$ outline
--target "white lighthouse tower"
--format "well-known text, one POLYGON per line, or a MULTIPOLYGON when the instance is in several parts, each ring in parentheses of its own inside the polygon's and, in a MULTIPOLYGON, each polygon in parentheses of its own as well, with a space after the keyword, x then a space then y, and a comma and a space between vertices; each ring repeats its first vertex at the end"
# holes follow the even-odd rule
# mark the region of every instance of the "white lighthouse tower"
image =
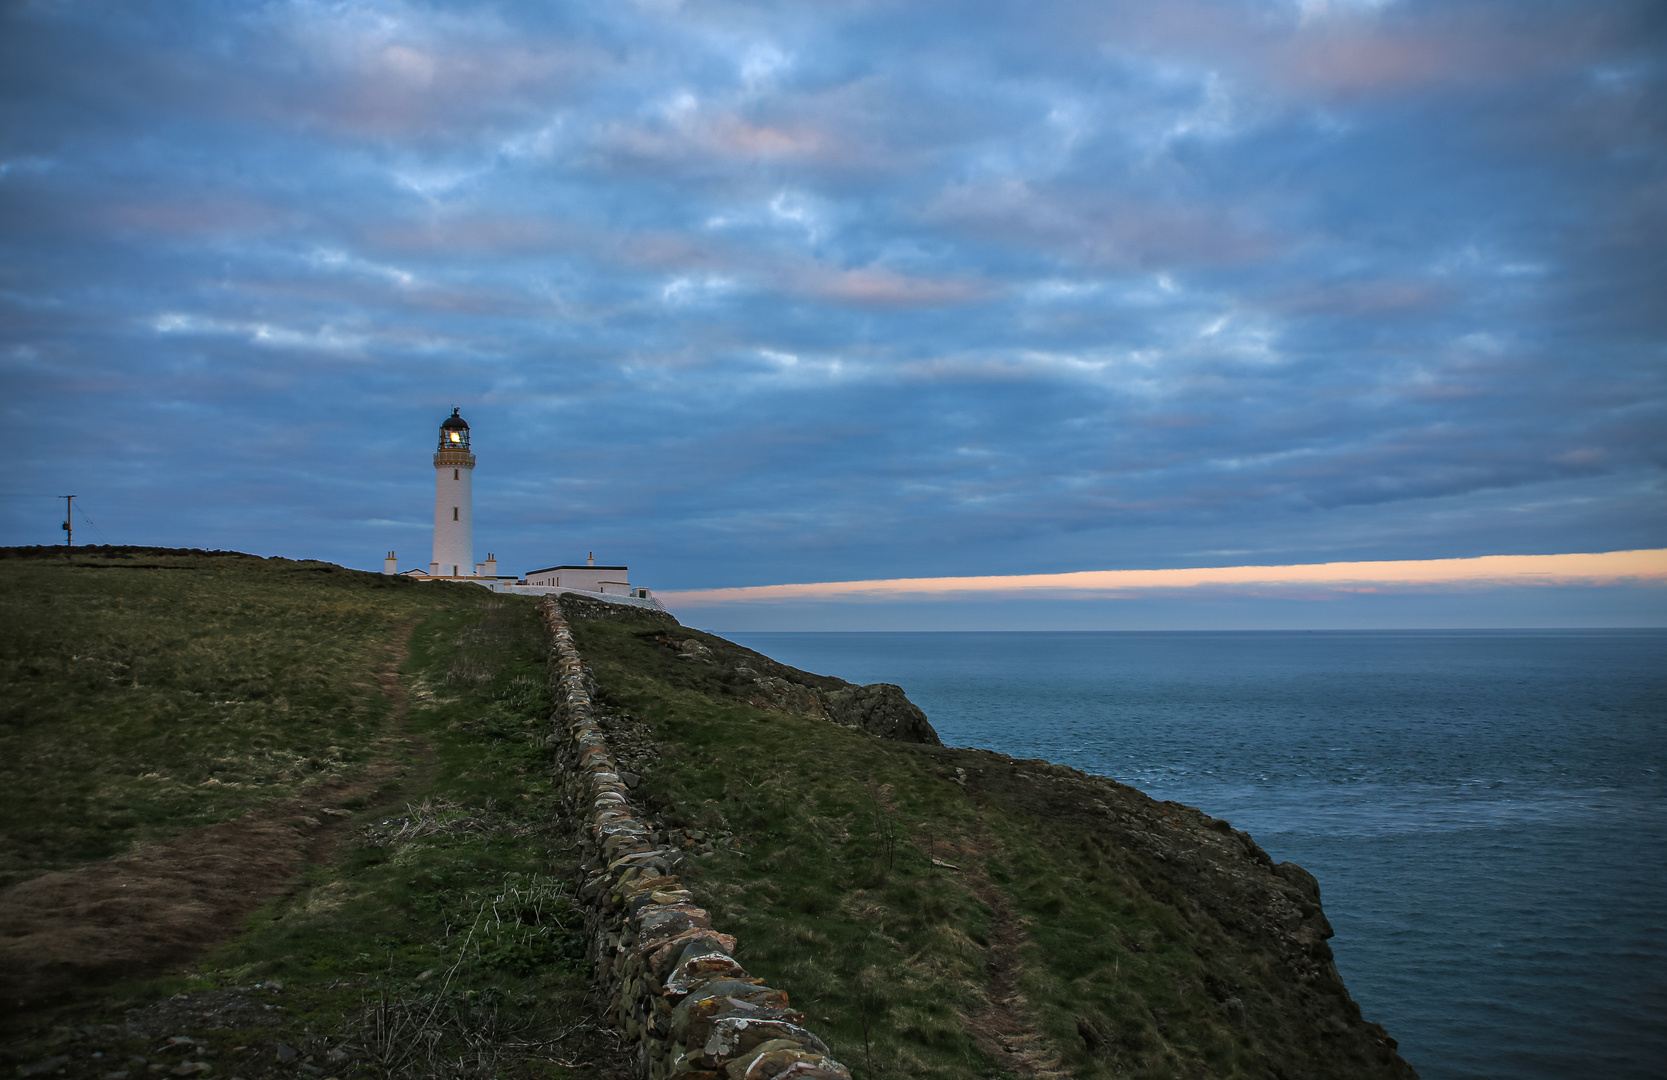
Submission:
POLYGON ((440 427, 438 448, 433 458, 436 472, 435 521, 430 576, 447 577, 472 577, 477 574, 473 558, 472 508, 472 472, 477 461, 470 450, 469 426, 455 409, 440 427))

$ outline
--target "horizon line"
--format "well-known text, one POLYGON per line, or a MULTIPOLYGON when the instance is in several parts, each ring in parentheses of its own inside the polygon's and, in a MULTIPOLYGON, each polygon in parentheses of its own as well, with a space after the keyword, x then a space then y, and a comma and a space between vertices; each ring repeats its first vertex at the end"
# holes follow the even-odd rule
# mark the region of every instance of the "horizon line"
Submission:
POLYGON ((1391 560, 1161 569, 1090 570, 1045 574, 927 577, 744 586, 709 589, 655 591, 658 597, 681 606, 700 607, 737 603, 771 603, 795 600, 849 600, 1045 594, 1112 597, 1125 592, 1225 587, 1231 590, 1264 587, 1320 587, 1329 591, 1370 592, 1380 587, 1412 586, 1465 588, 1518 585, 1556 587, 1667 583, 1667 548, 1541 555, 1497 555, 1421 560, 1391 560))

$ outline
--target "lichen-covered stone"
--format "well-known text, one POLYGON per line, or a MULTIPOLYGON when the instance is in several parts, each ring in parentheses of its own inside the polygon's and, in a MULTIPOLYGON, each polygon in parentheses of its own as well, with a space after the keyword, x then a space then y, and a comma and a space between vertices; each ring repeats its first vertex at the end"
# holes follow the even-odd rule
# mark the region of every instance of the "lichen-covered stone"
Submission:
POLYGON ((715 1019, 704 1050, 709 1060, 726 1060, 735 1058, 766 1042, 776 1042, 812 1050, 821 1055, 827 1055, 829 1051, 825 1044, 810 1032, 789 1021, 736 1015, 715 1019))
POLYGON ((686 994, 707 982, 720 979, 737 980, 746 979, 746 971, 733 958, 722 952, 709 952, 687 957, 680 963, 665 983, 666 993, 681 995, 686 994))
POLYGON ((725 1071, 732 1080, 744 1080, 749 1074, 771 1076, 788 1065, 800 1060, 814 1061, 822 1055, 809 1051, 789 1040, 775 1039, 762 1043, 731 1059, 724 1067, 725 1071))
POLYGON ((710 941, 715 943, 715 948, 719 951, 733 953, 738 944, 734 937, 708 930, 692 930, 684 934, 658 943, 649 954, 649 962, 653 970, 658 973, 666 970, 670 960, 680 954, 684 947, 695 941, 710 941))
MULTIPOLYGON (((720 1019, 738 1017, 760 1020, 781 1020, 791 1023, 800 1023, 804 1018, 803 1014, 772 1002, 771 995, 779 993, 768 988, 755 987, 751 989, 768 991, 749 1001, 749 995, 729 994, 685 998, 673 1011, 672 1026, 674 1038, 682 1045, 703 1051, 715 1023, 720 1019)), ((706 994, 704 987, 694 994, 706 994)))
POLYGON ((726 1065, 726 1072, 732 1080, 829 1080, 850 1080, 850 1073, 839 1063, 826 1056, 788 1047, 772 1048, 761 1052, 757 1049, 750 1055, 726 1065))
MULTIPOLYGON (((843 1065, 832 1059, 824 1057, 816 1061, 799 1060, 791 1063, 784 1069, 772 1076, 767 1076, 767 1080, 851 1080, 851 1074, 843 1065)), ((749 1076, 749 1080, 766 1080, 766 1074, 761 1071, 749 1076)))

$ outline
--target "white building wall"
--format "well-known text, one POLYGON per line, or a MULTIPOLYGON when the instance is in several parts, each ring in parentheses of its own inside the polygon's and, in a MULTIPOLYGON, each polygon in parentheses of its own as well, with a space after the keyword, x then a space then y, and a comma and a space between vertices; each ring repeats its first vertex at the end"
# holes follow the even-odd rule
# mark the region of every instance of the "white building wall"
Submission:
POLYGON ((566 590, 624 595, 630 592, 627 567, 617 567, 586 566, 557 568, 528 574, 526 581, 529 586, 559 587, 566 590))
POLYGON ((475 572, 472 529, 472 464, 455 461, 436 462, 436 487, 434 541, 432 562, 438 565, 437 573, 441 576, 473 576, 475 572))

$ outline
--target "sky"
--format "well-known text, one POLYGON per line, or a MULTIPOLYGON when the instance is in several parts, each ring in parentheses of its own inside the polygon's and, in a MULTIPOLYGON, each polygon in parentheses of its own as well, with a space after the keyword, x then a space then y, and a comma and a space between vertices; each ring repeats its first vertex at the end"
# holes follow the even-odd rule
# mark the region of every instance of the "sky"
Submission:
POLYGON ((61 542, 62 494, 77 492, 76 541, 223 548, 377 568, 390 548, 408 568, 429 562, 436 429, 457 406, 474 433, 476 555, 518 572, 597 554, 714 630, 1667 625, 1663 573, 1518 579, 1205 582, 1189 586, 729 592, 778 585, 1658 551, 1667 546, 1663 375, 1667 368, 1667 10, 1656 0, 1203 0, 988 3, 369 3, 16 0, 0 4, 0 401, 9 455, 0 497, 0 545, 61 542))

